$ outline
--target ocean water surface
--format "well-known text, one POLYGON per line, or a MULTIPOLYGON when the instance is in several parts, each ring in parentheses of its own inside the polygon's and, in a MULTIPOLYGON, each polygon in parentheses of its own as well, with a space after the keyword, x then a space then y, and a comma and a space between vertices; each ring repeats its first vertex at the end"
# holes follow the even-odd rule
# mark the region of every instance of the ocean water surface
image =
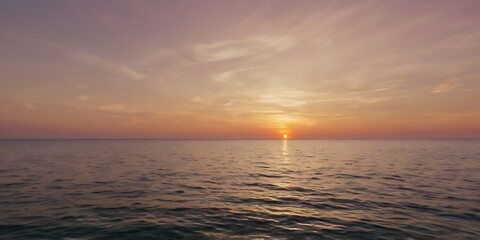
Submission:
POLYGON ((0 239, 480 239, 480 140, 225 140, 0 140, 0 239))

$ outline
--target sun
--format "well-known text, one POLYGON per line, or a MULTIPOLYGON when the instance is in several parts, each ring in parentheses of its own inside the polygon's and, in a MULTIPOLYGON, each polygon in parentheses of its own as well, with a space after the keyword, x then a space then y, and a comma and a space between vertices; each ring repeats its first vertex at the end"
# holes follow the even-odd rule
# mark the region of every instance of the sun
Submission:
POLYGON ((286 135, 285 133, 283 136, 284 139, 287 139, 288 137, 287 133, 286 135))

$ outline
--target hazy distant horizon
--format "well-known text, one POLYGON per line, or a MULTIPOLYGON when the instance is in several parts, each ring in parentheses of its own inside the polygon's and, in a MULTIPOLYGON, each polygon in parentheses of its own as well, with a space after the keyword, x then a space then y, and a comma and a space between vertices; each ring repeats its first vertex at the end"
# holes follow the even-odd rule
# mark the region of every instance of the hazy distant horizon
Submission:
POLYGON ((277 138, 147 138, 135 137, 113 138, 91 138, 85 137, 87 138, 0 138, 0 142, 2 140, 167 140, 165 141, 172 140, 269 140, 284 141, 307 140, 480 140, 480 138, 474 138, 476 137, 468 138, 458 138, 454 137, 444 138, 407 138, 389 137, 379 138, 373 137, 341 138, 291 138, 287 139, 277 138))

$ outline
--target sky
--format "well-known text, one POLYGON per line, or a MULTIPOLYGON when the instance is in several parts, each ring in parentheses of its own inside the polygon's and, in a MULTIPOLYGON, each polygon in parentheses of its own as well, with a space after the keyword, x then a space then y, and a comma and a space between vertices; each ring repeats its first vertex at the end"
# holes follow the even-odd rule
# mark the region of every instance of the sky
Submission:
POLYGON ((1 0, 0 5, 0 138, 281 138, 285 133, 291 138, 480 138, 480 0, 469 0, 323 1, 319 0, 235 1, 184 0, 158 1, 135 0, 71 1, 1 0))

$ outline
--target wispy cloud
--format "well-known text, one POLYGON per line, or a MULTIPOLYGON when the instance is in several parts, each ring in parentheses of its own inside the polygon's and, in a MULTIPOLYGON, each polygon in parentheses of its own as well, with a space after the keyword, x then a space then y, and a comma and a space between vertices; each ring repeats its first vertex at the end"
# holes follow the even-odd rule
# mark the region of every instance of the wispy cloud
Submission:
POLYGON ((259 97, 258 101, 261 103, 266 103, 273 104, 286 107, 297 107, 305 104, 308 93, 300 90, 278 89, 274 89, 270 90, 265 90, 259 93, 259 97))
POLYGON ((97 106, 97 109, 100 110, 109 112, 114 113, 127 114, 131 114, 139 112, 139 111, 137 108, 130 105, 119 103, 113 103, 109 104, 105 104, 97 106))
POLYGON ((230 71, 222 72, 215 75, 212 79, 212 81, 217 82, 226 82, 235 78, 236 75, 257 69, 261 69, 263 67, 250 67, 246 68, 243 68, 230 71))
POLYGON ((86 101, 90 98, 89 97, 85 95, 80 95, 82 96, 79 96, 75 99, 82 101, 86 101))
POLYGON ((432 92, 435 93, 449 92, 463 85, 456 79, 452 79, 452 80, 447 81, 440 84, 436 86, 432 89, 432 92))
POLYGON ((37 106, 31 103, 11 103, 7 104, 0 104, 0 109, 10 110, 14 110, 27 111, 33 110, 38 108, 37 106))
POLYGON ((201 62, 211 62, 227 60, 250 56, 257 56, 265 57, 270 55, 290 48, 295 45, 295 39, 289 36, 260 36, 262 37, 257 37, 245 39, 229 41, 223 41, 210 44, 196 44, 193 46, 193 50, 197 59, 201 62))
POLYGON ((452 121, 451 126, 478 125, 480 74, 480 18, 476 10, 478 4, 468 0, 427 2, 401 1, 298 1, 270 1, 259 3, 252 1, 238 1, 204 7, 202 2, 192 1, 187 4, 169 4, 145 2, 118 3, 118 8, 98 7, 96 3, 76 5, 75 18, 70 20, 71 28, 62 26, 64 15, 56 13, 70 11, 70 4, 58 4, 53 8, 36 9, 32 14, 22 14, 25 4, 19 3, 15 11, 0 9, 6 20, 1 22, 0 87, 0 119, 7 119, 12 122, 31 119, 32 124, 46 118, 46 111, 51 111, 52 127, 71 122, 89 129, 102 128, 124 134, 137 134, 138 127, 127 133, 115 123, 132 122, 149 134, 163 136, 168 132, 171 136, 231 132, 248 127, 267 130, 285 128, 301 130, 312 123, 311 134, 319 136, 325 131, 347 131, 348 127, 360 129, 367 135, 383 127, 382 131, 390 131, 386 123, 393 121, 403 121, 413 125, 425 119, 417 117, 419 113, 436 111, 447 116, 457 113, 464 114, 452 121), (91 120, 77 124, 79 115, 91 120), (125 8, 133 18, 125 17, 125 8), (50 107, 60 103, 64 107, 50 107))
POLYGON ((60 45, 56 43, 51 43, 51 45, 55 47, 68 57, 83 64, 95 67, 113 72, 127 77, 133 80, 141 80, 147 78, 147 75, 144 74, 128 66, 112 61, 101 56, 97 54, 91 53, 83 50, 72 48, 68 48, 64 46, 60 45))

